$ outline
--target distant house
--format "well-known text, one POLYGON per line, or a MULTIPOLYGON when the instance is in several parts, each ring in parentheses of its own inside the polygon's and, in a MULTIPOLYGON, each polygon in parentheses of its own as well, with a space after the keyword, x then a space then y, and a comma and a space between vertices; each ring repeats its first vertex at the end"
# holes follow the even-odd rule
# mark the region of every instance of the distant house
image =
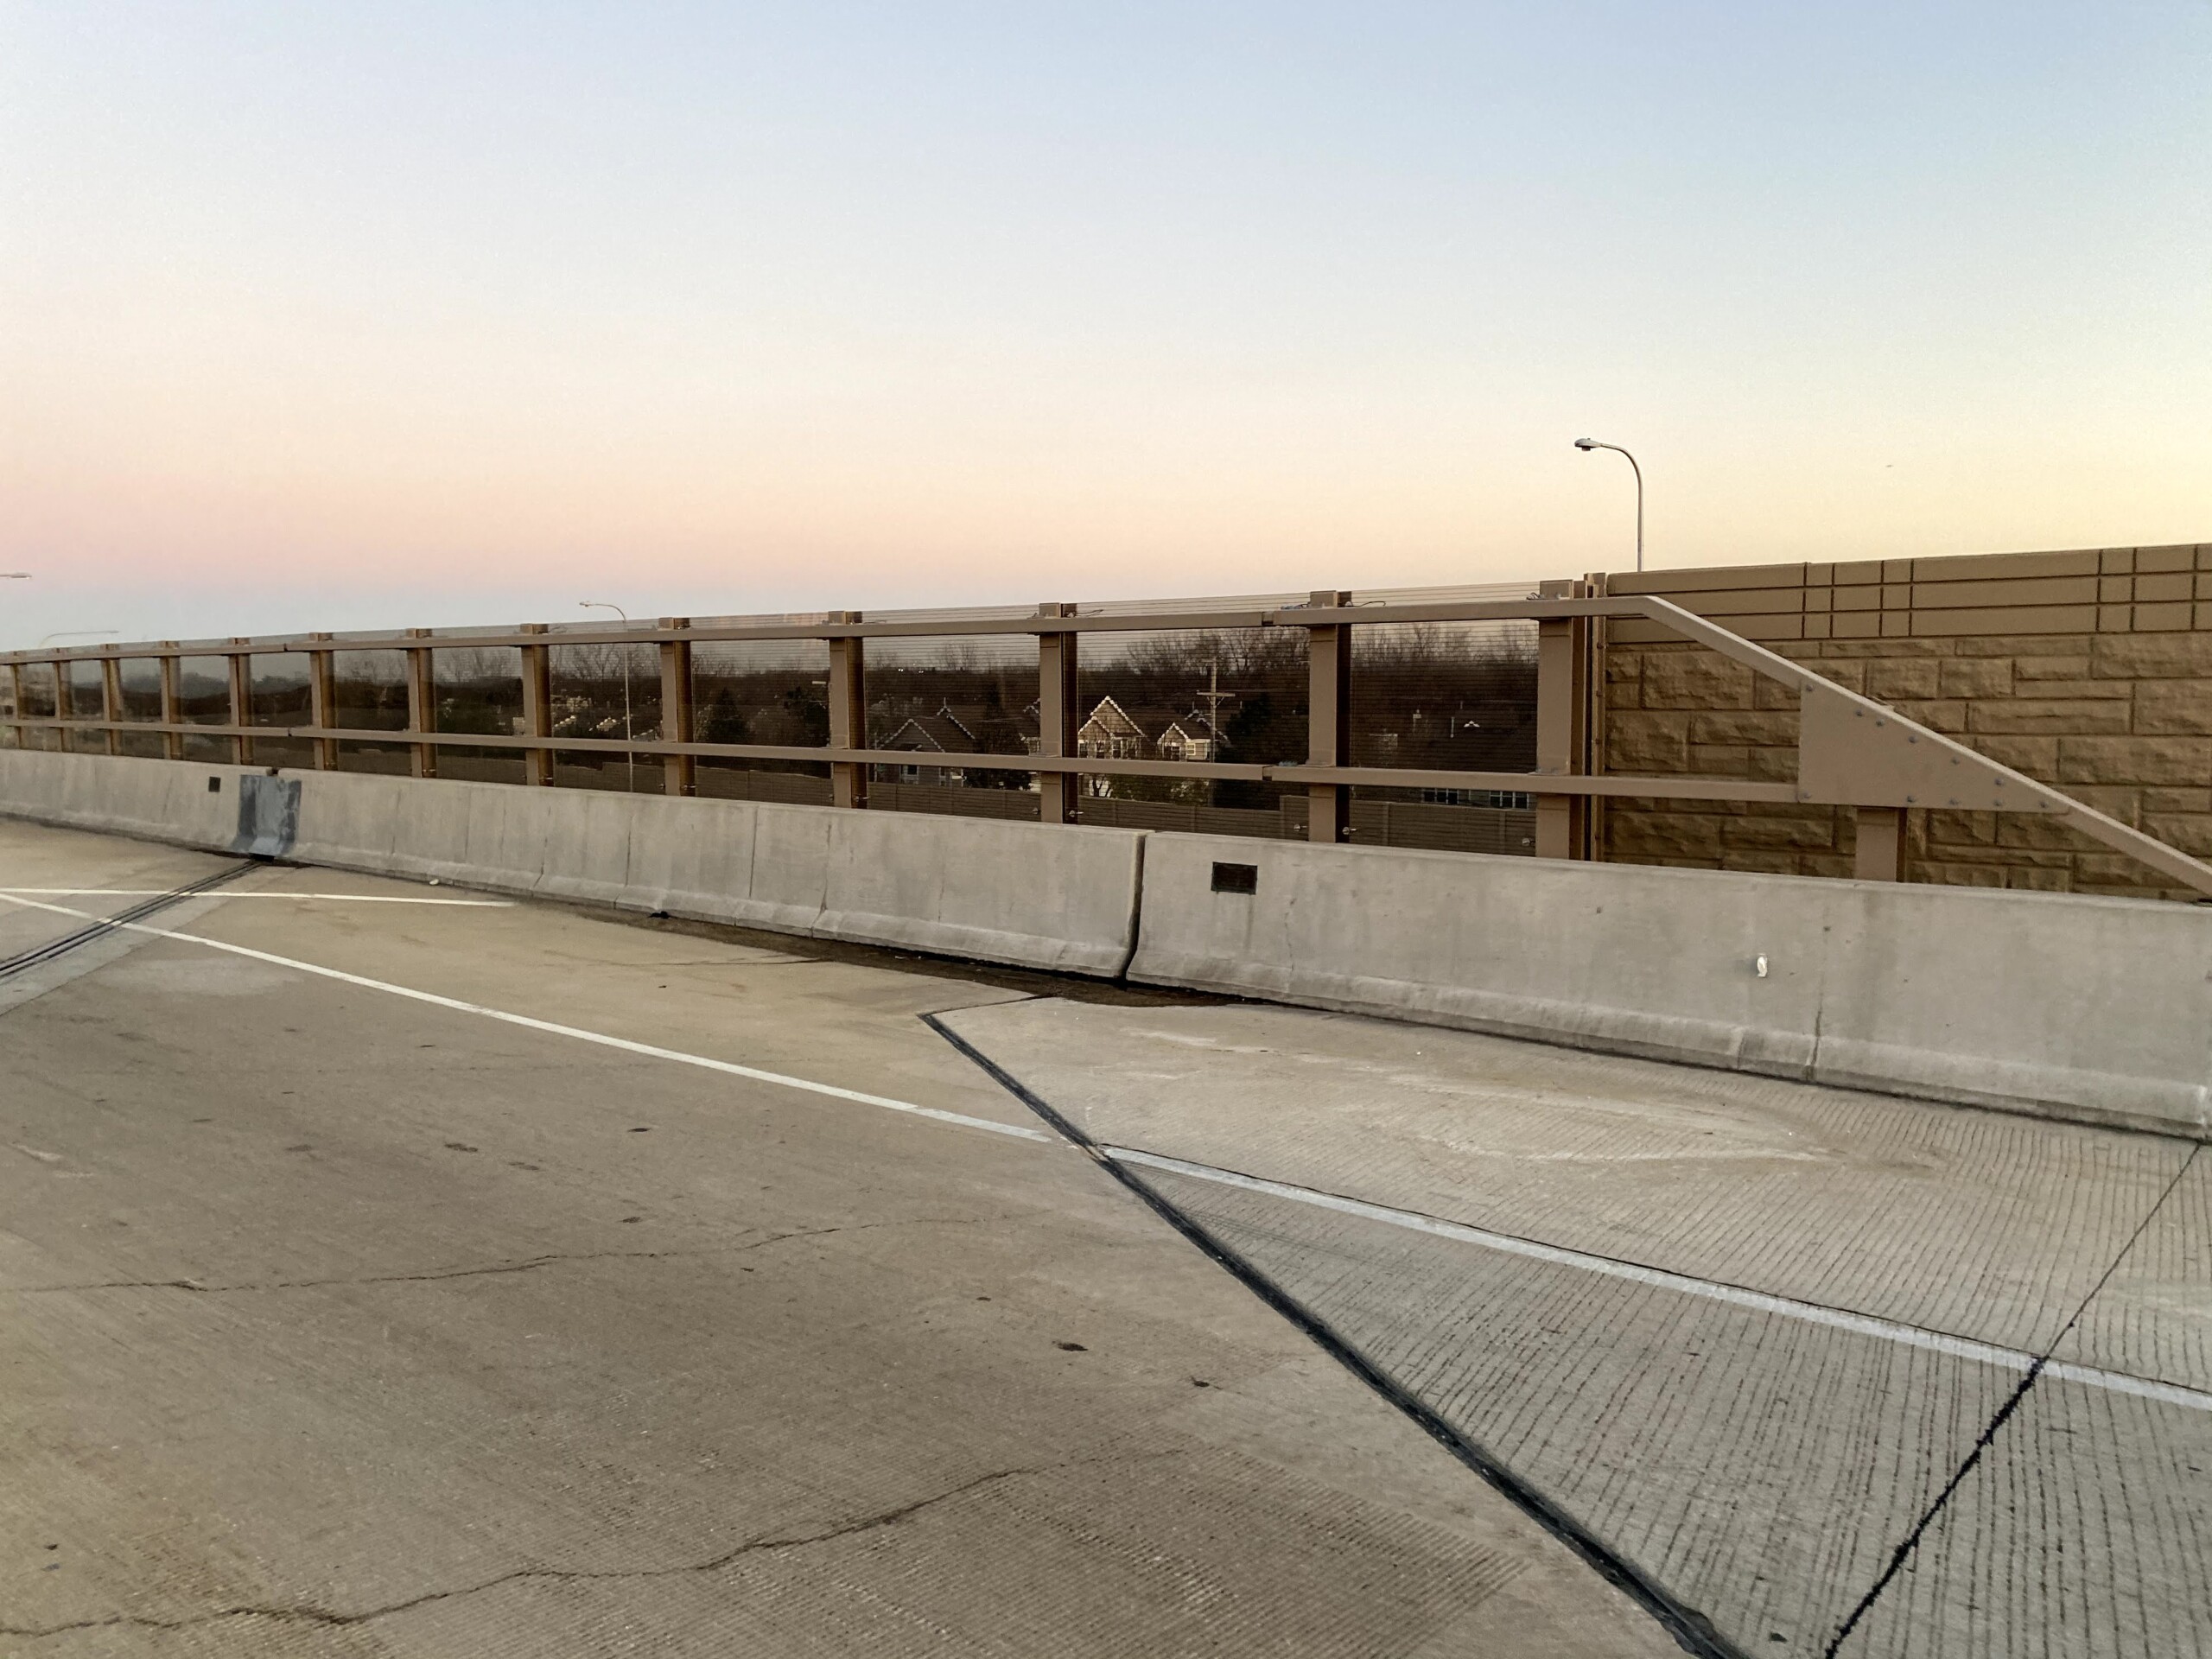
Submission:
MULTIPOLYGON (((996 706, 945 703, 935 714, 911 715, 874 747, 925 754, 969 757, 980 755, 1027 755, 1038 747, 1036 718, 1027 712, 1010 715, 996 706)), ((890 781, 953 786, 1020 787, 1025 779, 1022 772, 967 766, 930 766, 919 763, 884 769, 890 781)))
POLYGON ((1220 741, 1205 716, 1195 711, 1169 721, 1153 741, 1159 759, 1197 763, 1214 760, 1220 741))
POLYGON ((1077 732, 1076 753, 1091 758, 1205 762, 1217 759, 1224 743, 1207 715, 1196 710, 1178 714, 1169 709, 1147 709, 1131 713, 1110 696, 1101 699, 1077 732))
POLYGON ((1076 752, 1079 757, 1116 760, 1147 758, 1152 744, 1141 726, 1109 696, 1100 700, 1077 731, 1076 752))
MULTIPOLYGON (((974 753, 978 747, 974 732, 946 707, 935 715, 912 716, 876 747, 886 749, 941 754, 974 753)), ((933 766, 917 764, 895 767, 895 780, 901 783, 961 785, 966 782, 966 768, 955 766, 933 766)))

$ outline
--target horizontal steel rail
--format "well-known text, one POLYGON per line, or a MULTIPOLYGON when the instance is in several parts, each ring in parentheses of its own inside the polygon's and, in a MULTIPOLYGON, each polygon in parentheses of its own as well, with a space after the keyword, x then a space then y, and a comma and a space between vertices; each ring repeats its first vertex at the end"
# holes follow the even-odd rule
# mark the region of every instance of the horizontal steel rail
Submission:
POLYGON ((678 627, 557 625, 543 632, 478 631, 221 640, 149 642, 36 649, 0 653, 0 664, 409 650, 777 641, 1105 632, 1222 631, 1283 626, 1308 627, 1353 624, 1563 620, 1601 616, 1656 615, 1650 606, 1671 607, 1663 600, 1633 594, 1617 598, 1378 603, 1334 608, 1298 606, 1204 612, 1099 613, 1064 616, 859 621, 702 623, 678 627))

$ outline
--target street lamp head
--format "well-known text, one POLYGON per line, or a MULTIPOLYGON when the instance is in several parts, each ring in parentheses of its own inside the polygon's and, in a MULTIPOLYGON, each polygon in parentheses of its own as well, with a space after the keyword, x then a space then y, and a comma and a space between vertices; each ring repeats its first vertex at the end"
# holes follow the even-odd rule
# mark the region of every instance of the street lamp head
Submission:
POLYGON ((1573 442, 1573 447, 1581 451, 1588 452, 1599 447, 1596 441, 1586 438, 1579 438, 1573 442))

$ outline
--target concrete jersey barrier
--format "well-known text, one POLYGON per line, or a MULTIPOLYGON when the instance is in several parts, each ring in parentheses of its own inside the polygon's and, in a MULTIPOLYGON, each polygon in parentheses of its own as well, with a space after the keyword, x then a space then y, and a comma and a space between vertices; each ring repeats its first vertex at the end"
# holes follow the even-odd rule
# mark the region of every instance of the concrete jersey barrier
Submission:
POLYGON ((2145 901, 1284 842, 1155 833, 1146 852, 1145 899, 1131 978, 1770 1075, 2202 1136, 2212 1128, 2212 908, 2145 901))
POLYGON ((784 931, 1096 976, 1119 976, 1134 948, 1143 833, 729 801, 321 772, 285 774, 278 793, 264 769, 16 750, 0 752, 0 810, 47 823, 522 894, 585 900, 784 931))
POLYGON ((2212 1136, 2212 908, 2145 901, 1546 861, 318 772, 270 778, 259 769, 10 749, 0 752, 0 810, 53 823, 355 869, 1021 965, 1223 992, 1751 1072, 2195 1135, 2212 1136))

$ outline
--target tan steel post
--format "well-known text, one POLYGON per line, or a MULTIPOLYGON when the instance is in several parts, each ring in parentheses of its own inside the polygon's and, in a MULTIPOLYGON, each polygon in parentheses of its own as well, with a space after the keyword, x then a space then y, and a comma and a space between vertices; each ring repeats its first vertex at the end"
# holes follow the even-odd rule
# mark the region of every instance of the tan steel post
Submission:
MULTIPOLYGON (((13 715, 19 717, 23 714, 21 664, 10 663, 6 665, 7 678, 6 685, 10 694, 9 709, 13 715)), ((15 734, 15 747, 29 748, 29 728, 12 722, 8 728, 15 734)))
MULTIPOLYGON (((530 737, 543 739, 551 736, 550 678, 550 648, 543 644, 521 646, 519 651, 524 731, 530 737)), ((551 783, 552 751, 543 748, 532 748, 524 752, 525 785, 544 786, 551 783)), ((528 634, 543 634, 548 632, 548 624, 519 624, 518 632, 528 634)))
MULTIPOLYGON (((171 654, 158 658, 161 720, 165 728, 180 725, 179 659, 171 654)), ((172 760, 181 760, 183 753, 183 735, 170 730, 163 737, 165 757, 172 760)), ((163 641, 164 648, 174 646, 176 642, 163 641)))
MULTIPOLYGON (((226 656, 232 726, 242 728, 251 725, 250 655, 234 651, 226 656)), ((242 735, 232 738, 233 763, 241 766, 252 765, 252 753, 250 740, 242 735)), ((233 637, 230 642, 234 646, 250 644, 249 640, 233 637)))
MULTIPOLYGON (((406 647, 409 732, 425 733, 435 730, 435 673, 431 649, 426 646, 406 647)), ((435 745, 418 743, 411 746, 411 772, 416 778, 434 778, 436 774, 436 749, 435 745)), ((405 631, 408 639, 428 639, 431 630, 413 627, 405 631)))
MULTIPOLYGON (((1309 766, 1341 766, 1350 765, 1351 629, 1343 624, 1309 628, 1309 766)), ((1350 839, 1351 788, 1338 785, 1309 785, 1308 837, 1313 842, 1334 842, 1350 839)), ((1336 608, 1350 605, 1351 594, 1340 590, 1315 590, 1309 594, 1310 607, 1336 608)))
MULTIPOLYGON (((1586 771, 1589 696, 1588 626, 1585 619, 1544 619, 1538 623, 1537 774, 1578 775, 1586 771)), ((1535 797, 1537 856, 1554 858, 1588 857, 1588 818, 1586 797, 1538 793, 1535 797)), ((1580 597, 1581 582, 1553 582, 1541 584, 1542 598, 1580 597)))
POLYGON ((1862 806, 1856 808, 1854 879, 1869 881, 1894 881, 1900 880, 1905 809, 1862 806))
MULTIPOLYGON (((324 650, 308 652, 310 705, 310 724, 327 730, 335 725, 334 695, 334 652, 324 650)), ((326 771, 338 770, 338 746, 335 739, 317 738, 311 744, 316 769, 326 771)), ((310 641, 327 641, 333 637, 329 632, 310 632, 310 641)))
MULTIPOLYGON (((1078 636, 1075 633, 1039 632, 1039 755, 1058 758, 1073 755, 1080 721, 1077 675, 1078 636)), ((1058 771, 1039 773, 1040 823, 1065 823, 1077 822, 1080 791, 1078 775, 1058 771)), ((1070 618, 1077 613, 1076 604, 1048 601, 1037 607, 1039 618, 1070 618)))
POLYGON ((122 700, 119 673, 121 662, 112 655, 102 658, 102 686, 103 717, 111 726, 105 734, 106 753, 111 755, 120 753, 119 735, 112 725, 122 719, 122 700))
MULTIPOLYGON (((856 749, 866 747, 866 708, 863 640, 856 637, 830 639, 829 707, 830 746, 856 749)), ((868 769, 862 763, 832 762, 832 804, 838 807, 865 808, 868 802, 868 769)), ((831 612, 827 620, 832 623, 857 623, 863 620, 860 612, 831 612)))
MULTIPOLYGON (((664 742, 694 742, 696 728, 692 689, 692 644, 687 640, 664 641, 659 647, 661 705, 660 740, 664 742)), ((689 797, 696 793, 696 759, 690 755, 663 756, 665 794, 689 797)), ((660 618, 658 625, 664 631, 690 627, 689 618, 660 618)))
MULTIPOLYGON (((1587 620, 1587 682, 1584 699, 1586 734, 1583 751, 1586 757, 1586 772, 1595 776, 1606 772, 1605 744, 1610 690, 1607 675, 1608 619, 1599 617, 1587 620)), ((1582 797, 1585 823, 1583 855, 1594 861, 1606 858, 1608 801, 1605 796, 1582 797)), ((1590 573, 1584 577, 1580 591, 1588 597, 1601 598, 1608 594, 1608 580, 1605 573, 1590 573)))

